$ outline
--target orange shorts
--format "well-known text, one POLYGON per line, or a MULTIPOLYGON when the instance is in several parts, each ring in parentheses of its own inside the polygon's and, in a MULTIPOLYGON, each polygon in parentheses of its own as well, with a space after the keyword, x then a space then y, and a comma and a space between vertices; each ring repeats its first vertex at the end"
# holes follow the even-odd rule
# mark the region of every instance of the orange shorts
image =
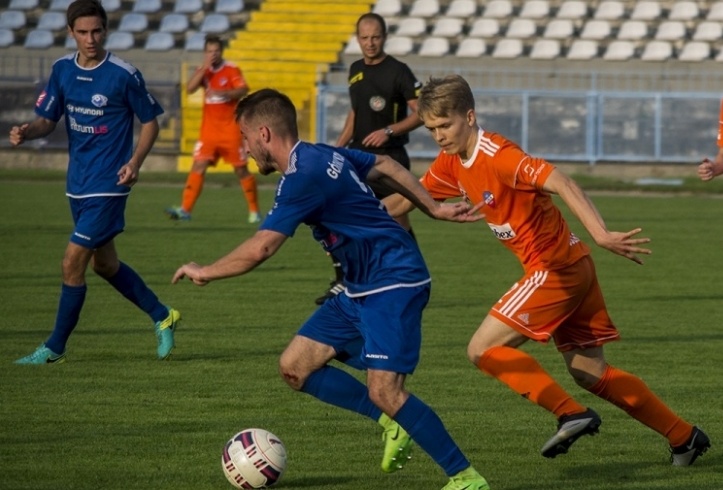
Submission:
POLYGON ((215 166, 219 158, 223 158, 228 163, 235 167, 243 167, 247 165, 247 161, 241 140, 231 139, 208 139, 198 140, 194 148, 193 157, 193 161, 210 161, 212 166, 215 166))
POLYGON ((530 271, 507 292, 490 311, 491 315, 530 339, 544 343, 553 338, 558 350, 562 352, 578 348, 586 348, 598 346, 619 339, 620 335, 608 314, 603 296, 597 278, 594 264, 590 256, 586 256, 563 270, 546 271, 542 270, 530 271))

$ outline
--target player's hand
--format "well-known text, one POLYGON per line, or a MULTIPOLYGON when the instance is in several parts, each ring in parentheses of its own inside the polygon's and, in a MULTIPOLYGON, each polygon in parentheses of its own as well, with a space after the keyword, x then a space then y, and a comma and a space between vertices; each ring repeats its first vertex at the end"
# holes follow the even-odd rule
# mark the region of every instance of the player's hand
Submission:
POLYGON ((137 182, 139 174, 139 170, 137 166, 129 162, 124 165, 120 169, 117 174, 119 178, 117 185, 125 185, 131 187, 137 182))
POLYGON ((25 140, 25 133, 30 124, 26 123, 19 126, 13 126, 9 134, 9 141, 12 146, 18 146, 22 144, 25 140))
POLYGON ((436 219, 457 222, 475 222, 484 219, 484 214, 479 213, 466 202, 460 201, 461 202, 449 203, 441 203, 435 210, 434 214, 436 219))
POLYGON ((650 242, 650 238, 634 238, 637 234, 641 232, 642 228, 637 228, 627 232, 607 232, 603 238, 597 241, 598 245, 610 251, 642 265, 643 261, 638 256, 639 254, 648 255, 652 253, 649 249, 638 246, 650 242))
POLYGON ((715 163, 707 158, 706 158, 697 166, 697 173, 699 177, 702 181, 709 181, 713 179, 716 175, 715 170, 715 163))
POLYGON ((195 284, 199 286, 205 286, 210 282, 204 279, 201 275, 202 266, 194 262, 190 262, 180 267, 175 273, 172 279, 172 284, 178 283, 181 279, 186 278, 190 279, 195 284))

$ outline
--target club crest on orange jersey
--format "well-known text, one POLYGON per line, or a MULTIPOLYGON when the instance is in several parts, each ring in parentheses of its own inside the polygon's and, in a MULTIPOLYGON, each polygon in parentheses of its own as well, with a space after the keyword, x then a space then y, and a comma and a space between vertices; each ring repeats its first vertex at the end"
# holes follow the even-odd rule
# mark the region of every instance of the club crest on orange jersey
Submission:
POLYGON ((484 191, 483 194, 483 200, 484 204, 493 208, 496 206, 496 203, 494 195, 489 191, 484 191))

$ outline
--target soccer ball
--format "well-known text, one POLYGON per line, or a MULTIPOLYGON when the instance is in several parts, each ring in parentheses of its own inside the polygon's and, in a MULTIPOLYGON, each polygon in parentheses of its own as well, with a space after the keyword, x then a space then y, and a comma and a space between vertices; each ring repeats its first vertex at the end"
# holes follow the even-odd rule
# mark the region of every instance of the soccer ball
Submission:
POLYGON ((251 428, 242 431, 232 437, 226 444, 223 450, 221 461, 224 473, 229 482, 235 487, 241 489, 261 489, 269 487, 278 481, 285 469, 287 460, 286 450, 280 439, 273 434, 263 429, 251 428))

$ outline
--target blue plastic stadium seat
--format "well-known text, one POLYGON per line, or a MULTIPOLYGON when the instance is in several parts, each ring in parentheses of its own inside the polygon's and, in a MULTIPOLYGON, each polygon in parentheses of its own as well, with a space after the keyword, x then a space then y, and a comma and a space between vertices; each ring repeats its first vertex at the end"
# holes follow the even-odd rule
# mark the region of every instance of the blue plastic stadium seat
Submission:
POLYGON ((15 37, 14 32, 10 29, 0 28, 0 47, 9 47, 13 45, 15 41, 15 37))
POLYGON ((52 32, 48 30, 35 29, 28 32, 24 42, 24 47, 27 49, 46 49, 52 47, 54 43, 54 36, 52 32))
POLYGON ((173 12, 180 13, 194 14, 203 11, 203 0, 176 0, 173 8, 173 12))
POLYGON ((167 32, 154 32, 149 35, 146 41, 144 48, 148 51, 167 51, 174 48, 175 42, 172 34, 167 32))
POLYGON ((15 30, 25 27, 27 23, 27 19, 25 13, 21 11, 7 10, 0 13, 0 28, 3 28, 15 30))
POLYGON ((66 17, 64 13, 57 11, 47 11, 43 12, 38 21, 37 29, 42 29, 54 31, 66 28, 66 17))
POLYGON ((148 20, 145 14, 142 13, 132 12, 123 15, 119 24, 118 29, 119 31, 132 32, 142 32, 147 30, 148 24, 148 20))
POLYGON ((133 5, 132 12, 145 13, 155 13, 160 11, 162 7, 161 0, 136 0, 133 5))
POLYGON ((230 23, 228 17, 224 14, 211 13, 205 16, 200 27, 200 31, 206 33, 222 33, 228 31, 230 28, 230 23))
POLYGON ((76 43, 74 38, 70 36, 67 36, 64 45, 65 49, 70 50, 76 50, 77 48, 77 43, 76 43))
POLYGON ((39 7, 39 0, 11 0, 7 8, 11 10, 31 10, 39 7))
POLYGON ((105 48, 111 51, 118 51, 127 50, 133 48, 135 43, 133 33, 120 31, 116 31, 109 34, 106 41, 105 48))
POLYGON ((70 4, 74 0, 52 0, 50 6, 49 5, 49 10, 56 11, 61 11, 65 12, 70 4))
POLYGON ((202 32, 196 32, 189 35, 186 39, 184 49, 187 51, 203 51, 205 43, 205 34, 202 32))
POLYGON ((160 32, 177 33, 185 32, 189 27, 189 22, 188 18, 185 14, 175 13, 170 13, 163 16, 160 23, 159 30, 160 32))
POLYGON ((227 14, 238 13, 242 12, 244 9, 244 4, 243 0, 217 0, 214 12, 219 13, 223 13, 227 14))
POLYGON ((107 13, 111 13, 119 11, 121 8, 121 1, 119 0, 102 0, 102 4, 107 13))

